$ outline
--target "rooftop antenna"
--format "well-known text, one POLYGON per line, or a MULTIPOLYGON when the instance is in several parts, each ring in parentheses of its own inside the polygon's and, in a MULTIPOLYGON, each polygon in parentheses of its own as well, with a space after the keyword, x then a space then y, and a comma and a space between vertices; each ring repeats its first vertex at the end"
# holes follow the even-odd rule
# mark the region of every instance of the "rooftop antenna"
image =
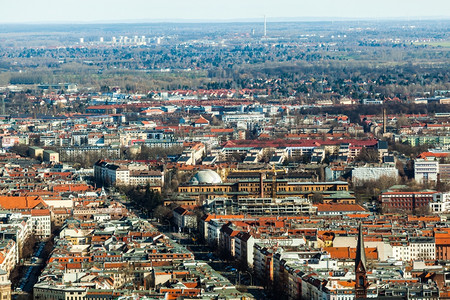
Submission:
POLYGON ((267 28, 266 15, 264 15, 264 37, 266 37, 267 33, 267 28))

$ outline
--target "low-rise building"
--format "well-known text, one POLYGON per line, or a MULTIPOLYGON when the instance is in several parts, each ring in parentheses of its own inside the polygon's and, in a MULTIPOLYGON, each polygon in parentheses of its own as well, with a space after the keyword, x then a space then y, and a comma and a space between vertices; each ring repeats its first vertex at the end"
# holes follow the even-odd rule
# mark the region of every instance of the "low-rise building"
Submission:
POLYGON ((50 150, 44 150, 43 153, 43 159, 45 162, 49 162, 58 163, 60 161, 59 154, 58 152, 50 150))

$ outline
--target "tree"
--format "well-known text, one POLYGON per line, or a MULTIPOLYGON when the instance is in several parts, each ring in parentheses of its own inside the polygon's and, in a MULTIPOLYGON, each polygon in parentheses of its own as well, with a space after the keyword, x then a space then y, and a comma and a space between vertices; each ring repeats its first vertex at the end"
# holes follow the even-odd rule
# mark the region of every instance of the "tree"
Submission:
POLYGON ((240 153, 234 152, 236 153, 232 153, 231 157, 230 155, 230 160, 233 162, 242 162, 244 160, 245 156, 245 154, 241 153, 240 153))
POLYGON ((315 193, 313 194, 311 199, 312 199, 313 204, 319 204, 323 203, 323 195, 320 193, 315 193))
POLYGON ((275 152, 273 150, 269 150, 265 149, 262 156, 261 161, 265 163, 268 163, 274 154, 275 152))
POLYGON ((403 116, 399 117, 397 119, 396 125, 397 129, 400 129, 401 127, 410 125, 410 120, 407 118, 403 116))
POLYGON ((15 153, 19 155, 24 157, 28 156, 28 146, 24 144, 18 144, 18 143, 16 144, 10 148, 10 151, 15 153))
POLYGON ((376 163, 379 162, 379 155, 377 150, 373 149, 368 149, 365 147, 363 147, 360 152, 358 156, 355 159, 355 161, 360 162, 372 163, 376 163))
POLYGON ((124 192, 127 197, 129 198, 132 203, 142 208, 148 214, 152 213, 156 207, 163 204, 163 200, 162 196, 158 191, 154 191, 148 183, 145 187, 140 186, 136 187, 120 187, 119 189, 124 192))
POLYGON ((154 217, 160 220, 171 220, 173 217, 173 210, 168 206, 160 205, 156 207, 153 214, 154 217))
POLYGON ((419 207, 414 210, 414 214, 419 215, 429 215, 430 213, 430 207, 427 205, 419 207))
POLYGON ((450 183, 441 181, 442 180, 438 180, 436 184, 436 185, 435 189, 439 192, 449 192, 450 190, 450 183))
POLYGON ((397 161, 396 164, 396 169, 398 170, 399 174, 399 176, 404 177, 405 175, 405 168, 404 164, 400 161, 397 161))
POLYGON ((424 152, 428 151, 430 145, 424 144, 426 145, 410 146, 409 144, 403 143, 392 142, 389 146, 389 150, 392 151, 396 151, 401 153, 409 157, 415 157, 421 153, 424 152))
POLYGON ((223 121, 222 123, 216 116, 213 116, 211 121, 211 125, 214 126, 218 126, 223 125, 223 121))
POLYGON ((34 251, 34 248, 37 242, 36 236, 33 234, 32 236, 31 234, 23 244, 22 249, 20 254, 20 258, 26 258, 31 257, 34 251))

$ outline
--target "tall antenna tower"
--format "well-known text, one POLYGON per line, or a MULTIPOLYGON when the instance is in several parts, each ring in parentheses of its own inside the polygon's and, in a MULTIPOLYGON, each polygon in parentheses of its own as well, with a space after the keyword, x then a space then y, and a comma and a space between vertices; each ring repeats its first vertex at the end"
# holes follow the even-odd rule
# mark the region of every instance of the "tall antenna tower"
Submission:
POLYGON ((264 37, 266 37, 267 33, 267 28, 266 15, 264 15, 264 37))

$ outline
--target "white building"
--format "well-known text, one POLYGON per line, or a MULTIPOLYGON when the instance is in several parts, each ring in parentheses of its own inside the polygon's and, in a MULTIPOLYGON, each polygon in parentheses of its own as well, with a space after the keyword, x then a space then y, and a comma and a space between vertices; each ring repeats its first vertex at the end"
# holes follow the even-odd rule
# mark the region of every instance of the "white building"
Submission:
POLYGON ((51 215, 49 210, 47 209, 34 209, 32 210, 31 211, 31 219, 33 227, 33 232, 36 237, 37 238, 41 240, 45 240, 51 237, 51 215))
POLYGON ((159 171, 149 170, 149 166, 143 165, 139 168, 139 167, 135 165, 131 165, 127 166, 110 163, 101 160, 94 164, 94 176, 97 181, 109 185, 133 185, 145 185, 148 183, 158 185, 164 185, 164 172, 159 171))
POLYGON ((391 243, 393 256, 394 259, 402 261, 417 260, 435 260, 436 258, 435 239, 432 237, 427 237, 420 236, 416 237, 409 237, 407 242, 406 240, 391 243))
POLYGON ((435 260, 436 256, 435 239, 432 237, 413 237, 409 238, 410 260, 435 260))
POLYGON ((394 179, 392 180, 397 180, 398 176, 398 170, 394 167, 357 167, 352 170, 352 180, 356 185, 361 184, 366 181, 374 181, 378 180, 383 177, 389 177, 394 179))
POLYGON ((250 233, 240 231, 235 237, 235 258, 242 263, 244 263, 251 268, 253 268, 254 258, 254 248, 255 242, 259 242, 259 240, 254 238, 250 233))
POLYGON ((181 229, 188 228, 192 229, 193 228, 197 228, 197 220, 196 215, 191 212, 180 206, 180 207, 175 208, 173 211, 173 216, 174 222, 177 227, 181 229))
POLYGON ((207 223, 207 243, 212 246, 218 246, 219 242, 220 232, 221 227, 226 223, 225 221, 217 220, 212 220, 207 223))
POLYGON ((16 244, 14 240, 10 239, 6 240, 4 240, 0 242, 0 269, 5 271, 8 275, 15 266, 18 261, 18 253, 16 244))
POLYGON ((21 255, 24 244, 28 238, 33 232, 32 222, 31 218, 27 217, 23 217, 21 213, 11 214, 7 224, 0 224, 0 232, 5 233, 12 234, 16 242, 17 254, 21 255))
POLYGON ((450 211, 450 193, 437 193, 433 195, 433 202, 429 203, 430 208, 430 212, 433 213, 439 214, 440 213, 446 213, 450 211))
POLYGON ((44 282, 34 284, 33 293, 35 299, 46 300, 60 299, 63 300, 81 300, 85 298, 87 292, 87 288, 83 287, 69 287, 65 285, 57 285, 59 286, 50 285, 44 282))
POLYGON ((429 181, 435 182, 437 181, 437 177, 439 173, 439 162, 436 160, 416 159, 414 165, 414 178, 416 182, 424 183, 425 182, 431 182, 429 181))
POLYGON ((409 261, 410 259, 410 248, 407 242, 393 242, 392 244, 391 242, 393 257, 396 260, 405 261, 409 261))
POLYGON ((222 116, 223 123, 228 124, 236 124, 239 128, 246 129, 251 129, 256 124, 258 124, 265 123, 267 120, 264 113, 227 113, 222 116))

